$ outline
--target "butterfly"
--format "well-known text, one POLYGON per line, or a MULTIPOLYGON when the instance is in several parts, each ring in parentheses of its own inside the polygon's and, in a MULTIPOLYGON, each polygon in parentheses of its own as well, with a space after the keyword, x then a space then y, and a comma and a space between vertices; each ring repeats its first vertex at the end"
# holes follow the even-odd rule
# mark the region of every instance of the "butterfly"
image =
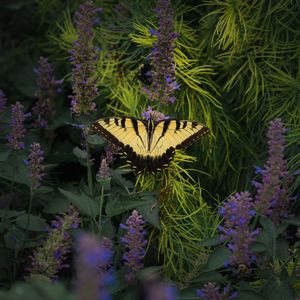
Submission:
POLYGON ((147 85, 151 85, 152 83, 153 78, 153 74, 152 67, 150 63, 144 63, 146 64, 142 64, 139 68, 139 70, 136 75, 135 75, 133 80, 138 79, 143 82, 143 83, 147 85))
POLYGON ((167 167, 174 156, 176 149, 184 149, 203 136, 209 133, 209 129, 204 125, 200 123, 190 121, 171 119, 167 119, 159 121, 149 120, 144 120, 128 117, 111 117, 99 119, 91 126, 91 130, 102 137, 107 141, 115 146, 120 147, 122 152, 125 154, 127 162, 131 164, 133 168, 138 174, 146 170, 153 174, 165 167, 167 167))

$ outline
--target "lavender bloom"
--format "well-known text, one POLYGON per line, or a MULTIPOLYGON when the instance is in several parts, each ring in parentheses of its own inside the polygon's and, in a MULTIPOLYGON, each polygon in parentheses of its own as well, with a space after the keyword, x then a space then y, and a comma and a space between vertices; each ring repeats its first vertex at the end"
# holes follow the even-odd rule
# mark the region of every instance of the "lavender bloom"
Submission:
POLYGON ((25 115, 23 111, 24 109, 23 105, 19 102, 17 100, 16 104, 11 106, 12 113, 11 116, 10 126, 11 128, 10 132, 7 136, 8 144, 9 148, 13 150, 19 150, 24 148, 25 146, 24 142, 22 141, 25 135, 24 120, 25 122, 25 115))
POLYGON ((79 9, 75 14, 75 26, 77 31, 78 39, 74 42, 72 51, 70 51, 71 55, 71 62, 73 66, 72 72, 73 90, 74 95, 69 97, 71 100, 71 112, 77 116, 81 114, 88 114, 91 112, 95 111, 96 105, 93 101, 98 96, 98 90, 96 84, 98 79, 94 76, 96 69, 96 62, 98 58, 97 52, 100 51, 92 46, 94 35, 92 27, 99 22, 97 14, 102 11, 100 8, 94 8, 93 1, 87 1, 80 6, 79 9))
POLYGON ((145 233, 143 226, 145 222, 142 217, 137 210, 134 210, 127 220, 125 225, 120 223, 120 227, 127 230, 126 236, 122 237, 122 241, 125 245, 126 249, 124 255, 123 253, 123 258, 125 262, 125 266, 128 268, 129 272, 126 277, 127 282, 133 282, 135 278, 135 274, 134 273, 143 267, 142 259, 144 258, 145 252, 144 247, 146 246, 147 242, 144 237, 145 233))
POLYGON ((230 243, 226 246, 231 250, 232 254, 230 258, 229 264, 234 265, 238 265, 243 264, 249 266, 255 257, 250 253, 249 247, 254 240, 256 235, 258 234, 258 230, 252 231, 250 229, 250 222, 255 213, 253 206, 252 198, 248 192, 243 192, 241 193, 237 193, 229 198, 223 205, 219 212, 224 218, 224 226, 220 226, 219 229, 222 233, 221 238, 223 240, 230 239, 230 243))
POLYGON ((111 164, 115 159, 116 153, 117 155, 120 151, 120 148, 110 143, 105 146, 105 157, 108 164, 111 164))
POLYGON ((29 159, 24 161, 27 166, 29 174, 29 176, 31 179, 31 189, 36 189, 40 186, 42 178, 44 177, 44 167, 42 163, 44 159, 44 153, 39 143, 32 143, 30 146, 29 154, 28 158, 29 159))
POLYGON ((201 290, 197 290, 197 294, 201 299, 206 300, 229 300, 234 299, 239 295, 235 292, 231 294, 230 295, 230 291, 228 287, 226 287, 222 290, 224 291, 220 291, 220 287, 214 283, 210 282, 206 284, 205 284, 201 290))
POLYGON ((3 91, 0 89, 0 113, 2 113, 5 109, 7 101, 6 97, 3 91))
POLYGON ((110 295, 105 286, 111 281, 111 275, 107 269, 111 261, 112 256, 111 243, 108 245, 107 239, 99 243, 91 234, 85 234, 80 237, 78 245, 78 253, 76 261, 77 277, 76 283, 77 295, 77 300, 107 300, 111 299, 110 295))
POLYGON ((47 238, 43 244, 43 245, 38 248, 33 253, 31 257, 31 267, 27 270, 29 270, 30 274, 29 278, 37 277, 41 277, 51 281, 57 281, 58 277, 57 274, 61 269, 70 267, 69 265, 64 263, 68 255, 71 251, 72 244, 72 240, 71 236, 68 232, 68 230, 78 227, 80 220, 78 214, 78 210, 74 206, 70 206, 68 213, 56 217, 56 220, 52 221, 52 225, 47 238))
POLYGON ((174 44, 177 34, 173 30, 173 15, 169 0, 159 0, 156 11, 159 21, 158 31, 154 33, 157 37, 157 41, 154 43, 151 56, 153 68, 152 76, 153 76, 151 87, 144 87, 144 91, 148 96, 150 100, 166 104, 175 102, 175 98, 173 95, 174 91, 179 88, 179 86, 176 81, 175 75, 174 54, 174 44))
POLYGON ((158 111, 154 110, 153 110, 151 106, 148 106, 147 110, 146 110, 142 113, 142 117, 144 117, 147 121, 151 119, 155 121, 159 121, 167 119, 169 117, 167 117, 162 113, 158 111))
POLYGON ((51 65, 48 61, 48 58, 40 57, 38 64, 38 68, 34 69, 34 71, 37 75, 36 81, 37 87, 36 95, 37 101, 32 109, 33 115, 35 119, 34 127, 47 128, 53 117, 55 112, 54 107, 54 100, 60 90, 60 85, 62 84, 62 80, 56 80, 53 74, 53 69, 51 65))
POLYGON ((282 217, 286 217, 289 203, 288 186, 290 179, 287 169, 287 163, 284 157, 284 148, 285 140, 284 135, 286 131, 280 119, 276 119, 270 123, 267 135, 269 149, 268 151, 269 157, 265 165, 263 170, 257 168, 257 170, 262 176, 262 183, 254 182, 253 183, 257 189, 257 193, 255 201, 255 207, 258 212, 271 218, 273 222, 278 223, 282 217))
POLYGON ((177 292, 174 286, 171 285, 164 282, 156 282, 153 284, 149 284, 151 285, 146 286, 146 300, 175 300, 177 295, 177 292))
POLYGON ((96 178, 100 180, 106 180, 110 178, 111 174, 110 169, 109 171, 109 166, 106 159, 104 157, 101 161, 99 170, 98 171, 96 175, 96 178))

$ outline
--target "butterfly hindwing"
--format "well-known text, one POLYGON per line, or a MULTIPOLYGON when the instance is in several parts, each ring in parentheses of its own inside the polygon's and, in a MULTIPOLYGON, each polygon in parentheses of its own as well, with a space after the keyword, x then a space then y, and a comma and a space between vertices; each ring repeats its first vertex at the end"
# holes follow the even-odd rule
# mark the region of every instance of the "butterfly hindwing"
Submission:
POLYGON ((140 120, 133 118, 126 117, 122 118, 108 118, 100 119, 93 124, 91 128, 109 142, 121 148, 126 155, 127 162, 131 163, 134 169, 138 172, 145 170, 145 169, 152 173, 156 172, 169 164, 175 153, 175 149, 181 149, 185 148, 209 132, 208 128, 200 123, 188 121, 181 121, 170 119, 157 122, 140 120))

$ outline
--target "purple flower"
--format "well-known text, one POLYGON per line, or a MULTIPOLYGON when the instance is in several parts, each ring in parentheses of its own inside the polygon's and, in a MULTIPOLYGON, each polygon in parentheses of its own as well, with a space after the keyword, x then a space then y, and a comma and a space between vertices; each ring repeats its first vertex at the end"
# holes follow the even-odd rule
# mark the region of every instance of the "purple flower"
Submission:
POLYGON ((95 299, 108 300, 112 298, 105 287, 110 283, 112 276, 109 268, 111 263, 112 255, 112 243, 107 238, 99 242, 91 235, 86 233, 81 236, 78 242, 78 252, 76 262, 77 276, 76 281, 77 299, 84 300, 93 300, 95 299))
POLYGON ((120 148, 110 143, 105 146, 105 157, 108 164, 111 164, 115 159, 116 154, 120 152, 120 148))
POLYGON ((102 11, 100 8, 95 8, 93 1, 87 1, 80 6, 79 9, 75 14, 75 27, 77 31, 78 39, 74 42, 72 51, 70 51, 71 55, 71 62, 73 66, 72 72, 73 90, 73 95, 68 97, 71 99, 71 110, 74 115, 78 116, 81 114, 88 114, 95 111, 96 105, 93 100, 98 96, 97 79, 94 75, 96 71, 96 62, 98 58, 98 50, 93 45, 94 34, 92 29, 98 22, 97 14, 102 11))
POLYGON ((175 300, 177 297, 177 291, 175 287, 174 286, 161 281, 160 282, 156 281, 153 283, 149 282, 146 286, 146 299, 144 300, 175 300))
POLYGON ((125 225, 120 223, 120 227, 127 230, 126 236, 122 237, 122 241, 125 245, 126 249, 123 255, 123 258, 125 262, 125 266, 128 268, 129 273, 127 274, 126 279, 129 282, 133 282, 135 278, 135 274, 134 273, 143 267, 142 259, 144 258, 145 252, 145 248, 147 241, 144 236, 145 232, 143 226, 145 222, 142 217, 137 210, 134 210, 127 220, 125 225))
POLYGON ((24 109, 23 105, 19 102, 14 103, 16 104, 11 106, 11 111, 12 111, 11 115, 10 128, 10 132, 7 136, 8 144, 9 148, 13 150, 19 150, 24 148, 25 146, 23 139, 25 135, 25 129, 24 125, 25 117, 26 117, 23 111, 24 109))
MULTIPOLYGON (((159 20, 159 25, 156 34, 157 40, 153 45, 151 56, 153 70, 152 75, 153 77, 151 87, 144 87, 144 91, 148 96, 150 100, 166 104, 175 102, 174 91, 180 87, 177 85, 175 75, 174 54, 175 40, 178 34, 173 31, 173 15, 171 6, 169 0, 159 0, 155 11, 159 20)), ((154 34, 154 30, 150 30, 150 35, 154 34)))
POLYGON ((290 177, 287 170, 287 163, 284 157, 284 149, 285 139, 284 135, 286 131, 280 119, 276 119, 270 123, 267 135, 269 149, 268 151, 269 157, 265 165, 263 170, 259 171, 262 177, 262 183, 255 181, 255 186, 257 190, 257 194, 255 200, 255 207, 258 212, 271 218, 273 222, 278 223, 281 218, 287 216, 288 212, 287 213, 289 202, 288 189, 288 185, 290 181, 290 177))
POLYGON ((155 121, 159 121, 167 119, 169 117, 167 117, 162 113, 158 111, 154 110, 153 110, 151 106, 148 106, 147 110, 146 110, 142 113, 142 117, 144 117, 147 121, 151 119, 155 121))
POLYGON ((36 95, 37 101, 32 109, 33 115, 35 119, 34 127, 47 128, 53 117, 55 112, 54 107, 54 101, 60 90, 60 85, 62 84, 62 80, 56 80, 53 74, 53 69, 51 65, 48 61, 48 58, 40 57, 38 64, 38 66, 34 71, 37 75, 36 81, 37 87, 36 95))
POLYGON ((5 110, 7 101, 6 97, 3 91, 0 89, 0 113, 1 113, 5 110))
POLYGON ((56 220, 52 221, 52 225, 47 238, 42 245, 34 251, 31 257, 31 265, 28 269, 30 273, 30 278, 35 277, 42 277, 49 280, 53 281, 57 281, 58 277, 57 274, 61 269, 70 267, 69 265, 64 263, 69 254, 71 250, 72 244, 72 240, 71 236, 68 232, 68 230, 78 227, 80 220, 78 216, 78 210, 74 206, 70 206, 68 213, 56 217, 56 220))
POLYGON ((232 254, 228 263, 231 265, 238 265, 242 264, 249 266, 254 258, 249 249, 251 243, 255 240, 255 236, 258 234, 258 230, 252 231, 250 229, 250 222, 255 213, 253 206, 253 200, 248 192, 243 192, 241 193, 237 193, 233 196, 228 197, 230 198, 223 204, 223 207, 218 211, 224 218, 224 225, 219 227, 220 232, 222 233, 221 238, 222 241, 229 240, 227 247, 231 250, 232 254))
POLYGON ((206 284, 205 284, 201 290, 197 290, 197 294, 201 299, 206 300, 230 300, 234 299, 239 295, 235 292, 231 294, 230 295, 230 291, 229 287, 225 287, 222 292, 220 288, 220 287, 214 283, 210 282, 206 284))
POLYGON ((111 174, 108 163, 107 162, 106 158, 103 158, 101 161, 99 169, 96 175, 97 179, 102 180, 106 180, 110 178, 111 174))
POLYGON ((32 143, 30 146, 28 159, 25 163, 28 169, 29 175, 31 179, 31 187, 32 189, 36 189, 39 187, 44 176, 44 167, 42 163, 44 159, 44 153, 39 143, 32 143))

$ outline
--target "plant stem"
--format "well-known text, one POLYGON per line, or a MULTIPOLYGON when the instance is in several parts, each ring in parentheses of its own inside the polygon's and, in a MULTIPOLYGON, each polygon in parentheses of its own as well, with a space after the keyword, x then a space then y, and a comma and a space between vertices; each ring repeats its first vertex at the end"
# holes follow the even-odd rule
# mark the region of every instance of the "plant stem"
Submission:
POLYGON ((86 144, 87 160, 87 169, 88 181, 88 185, 91 197, 94 198, 94 192, 93 183, 92 172, 90 160, 90 150, 88 142, 86 140, 86 144))
POLYGON ((29 231, 30 221, 30 217, 32 208, 33 200, 33 190, 31 186, 30 191, 30 198, 28 211, 27 218, 26 226, 25 237, 25 245, 28 239, 29 231))
POLYGON ((104 198, 104 187, 102 183, 101 187, 101 191, 99 207, 99 217, 98 222, 99 232, 99 236, 101 239, 102 227, 102 214, 104 198))

